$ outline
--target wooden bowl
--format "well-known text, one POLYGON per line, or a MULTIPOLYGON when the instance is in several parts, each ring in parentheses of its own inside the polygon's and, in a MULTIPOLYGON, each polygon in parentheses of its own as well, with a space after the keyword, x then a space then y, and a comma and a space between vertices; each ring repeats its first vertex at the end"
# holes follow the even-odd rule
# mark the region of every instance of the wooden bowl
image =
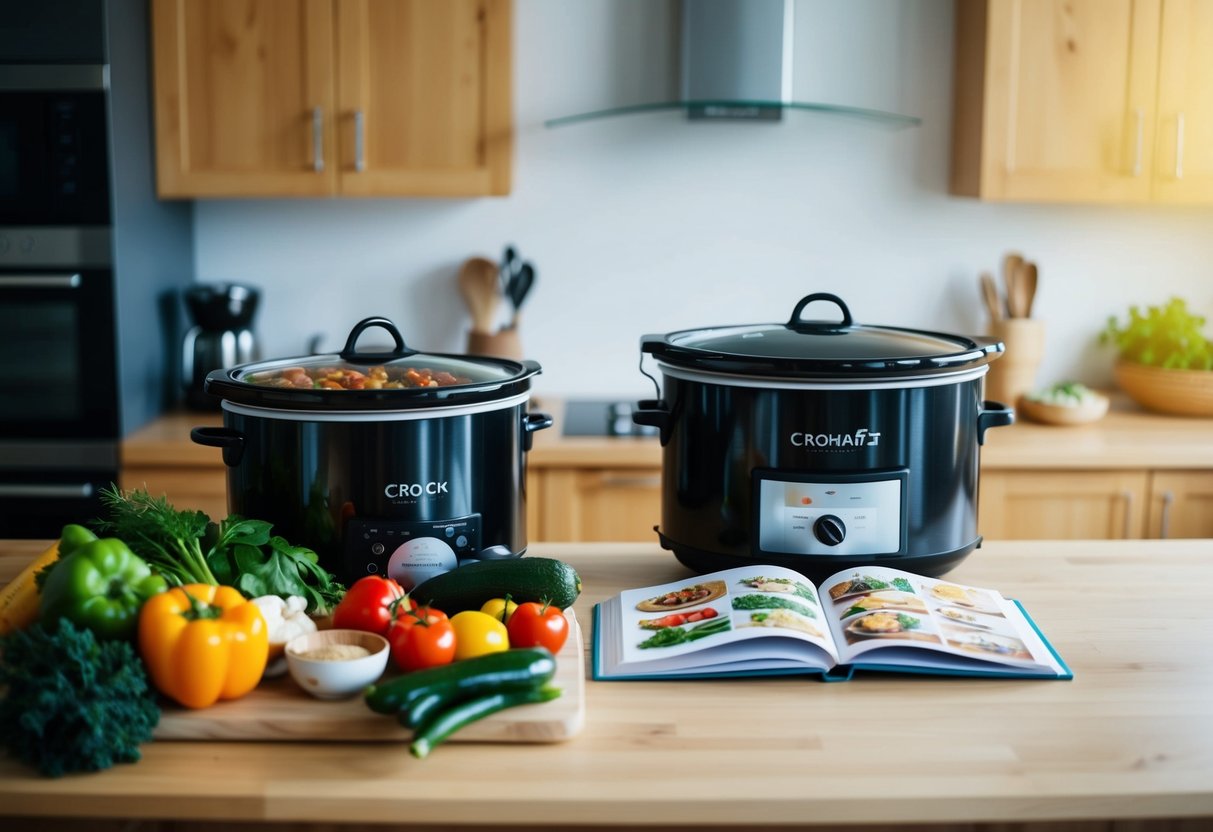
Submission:
POLYGON ((1053 425, 1078 425, 1090 423, 1099 420, 1107 413, 1109 406, 1109 398, 1101 394, 1097 394, 1078 405, 1062 405, 1033 400, 1025 396, 1021 396, 1016 404, 1016 412, 1030 421, 1053 425))
POLYGON ((1168 369, 1119 360, 1114 367, 1114 376, 1119 387, 1137 403, 1148 409, 1164 413, 1189 416, 1208 417, 1213 416, 1213 370, 1168 369))

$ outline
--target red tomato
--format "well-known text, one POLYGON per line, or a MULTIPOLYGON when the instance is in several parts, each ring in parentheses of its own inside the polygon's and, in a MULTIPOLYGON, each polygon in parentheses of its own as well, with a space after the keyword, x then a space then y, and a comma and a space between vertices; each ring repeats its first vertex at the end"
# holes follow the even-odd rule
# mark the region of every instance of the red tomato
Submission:
POLYGON ((544 646, 554 654, 558 653, 568 637, 568 622, 561 610, 551 605, 534 602, 520 603, 507 622, 507 630, 511 647, 531 647, 544 646))
POLYGON ((420 607, 409 611, 397 617, 392 623, 388 632, 391 656, 397 667, 406 672, 447 664, 454 660, 456 649, 456 636, 452 625, 446 614, 428 607, 420 607))
POLYGON ((332 622, 334 628, 363 630, 386 636, 389 626, 401 607, 411 608, 416 604, 407 598, 403 589, 395 580, 369 574, 355 582, 347 591, 344 597, 334 610, 332 622))

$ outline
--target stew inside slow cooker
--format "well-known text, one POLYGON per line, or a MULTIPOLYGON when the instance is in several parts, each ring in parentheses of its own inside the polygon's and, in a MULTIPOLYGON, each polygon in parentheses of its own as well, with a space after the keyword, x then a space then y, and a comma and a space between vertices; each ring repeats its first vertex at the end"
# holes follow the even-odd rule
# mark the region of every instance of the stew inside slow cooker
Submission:
POLYGON ((248 375, 243 380, 252 384, 276 388, 354 390, 397 389, 435 387, 441 387, 468 383, 472 380, 465 376, 458 376, 446 371, 421 367, 373 366, 363 372, 346 367, 309 367, 293 366, 287 368, 248 375))

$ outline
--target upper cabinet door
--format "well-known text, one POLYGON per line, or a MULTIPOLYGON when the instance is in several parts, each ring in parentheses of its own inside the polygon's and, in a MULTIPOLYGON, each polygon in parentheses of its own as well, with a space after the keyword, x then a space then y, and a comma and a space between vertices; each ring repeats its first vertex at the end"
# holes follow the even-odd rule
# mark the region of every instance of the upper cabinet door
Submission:
POLYGON ((340 193, 348 195, 380 195, 403 194, 445 196, 505 194, 509 193, 512 149, 511 50, 511 8, 509 0, 337 0, 337 56, 340 193))
POLYGON ((403 196, 467 196, 508 194, 511 186, 512 146, 512 0, 152 0, 158 187, 162 197, 297 196, 316 195, 403 196))
POLYGON ((152 0, 158 188, 161 197, 310 195, 329 194, 336 190, 334 114, 332 0, 152 0))
POLYGON ((968 0, 957 4, 956 95, 952 192, 992 199, 1044 201, 1125 201, 1149 199, 1158 53, 1159 0, 968 0))
POLYGON ((1170 202, 1213 202, 1213 0, 1166 0, 1163 6, 1154 173, 1154 195, 1157 200, 1170 202))

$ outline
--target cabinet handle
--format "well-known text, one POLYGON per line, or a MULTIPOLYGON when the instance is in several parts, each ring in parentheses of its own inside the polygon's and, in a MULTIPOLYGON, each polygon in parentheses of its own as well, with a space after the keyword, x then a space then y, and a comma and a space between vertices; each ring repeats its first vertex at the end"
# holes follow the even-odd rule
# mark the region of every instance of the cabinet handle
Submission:
POLYGON ((91 497, 93 493, 93 484, 87 483, 58 485, 48 484, 20 484, 0 483, 0 497, 24 499, 85 499, 91 497))
POLYGON ((323 135, 323 109, 317 106, 313 108, 312 115, 313 170, 318 173, 323 172, 324 168, 323 135))
POLYGON ((1171 509, 1174 501, 1174 495, 1172 491, 1168 490, 1163 493, 1162 498, 1162 507, 1160 521, 1160 528, 1159 532, 1160 538, 1165 539, 1170 538, 1169 530, 1171 509))
POLYGON ((1142 174, 1142 159, 1144 135, 1144 112, 1140 109, 1134 109, 1135 125, 1135 143, 1132 174, 1135 178, 1142 174))
POLYGON ((605 474, 600 477, 598 485, 603 488, 659 488, 662 482, 660 473, 649 475, 619 475, 605 474))
POLYGON ((355 138, 355 156, 354 167, 357 172, 365 172, 364 121, 364 113, 360 110, 356 110, 354 116, 355 138))
POLYGON ((1183 111, 1177 114, 1176 125, 1175 162, 1175 179, 1179 180, 1183 178, 1184 132, 1185 134, 1185 117, 1183 111))
POLYGON ((5 275, 0 281, 0 290, 33 289, 74 289, 79 287, 81 282, 81 276, 78 272, 73 274, 17 274, 5 275))
POLYGON ((1125 490, 1121 495, 1125 505, 1124 514, 1123 532, 1122 539, 1130 539, 1132 528, 1133 492, 1125 490))

